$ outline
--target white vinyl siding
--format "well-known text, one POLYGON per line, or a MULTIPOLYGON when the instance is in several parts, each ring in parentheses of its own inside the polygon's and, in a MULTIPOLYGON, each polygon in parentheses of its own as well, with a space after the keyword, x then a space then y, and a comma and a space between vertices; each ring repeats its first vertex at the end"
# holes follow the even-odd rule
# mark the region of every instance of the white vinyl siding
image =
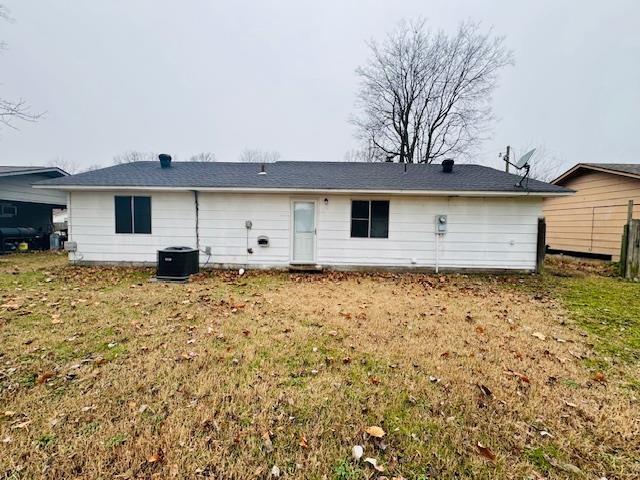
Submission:
MULTIPOLYGON (((439 264, 441 268, 504 269, 531 270, 535 269, 537 228, 537 220, 542 212, 542 198, 422 197, 417 196, 311 195, 223 193, 199 192, 199 217, 200 249, 211 246, 213 252, 208 265, 223 266, 287 267, 291 260, 291 235, 292 201, 316 201, 316 263, 326 266, 344 267, 355 266, 430 267, 435 266, 435 214, 448 215, 448 231, 439 241, 439 264), (389 200, 389 238, 350 238, 351 203, 353 199, 376 200, 389 200), (257 236, 269 236, 269 247, 258 247, 257 236), (249 232, 245 226, 247 219, 253 223, 249 232), (253 250, 252 254, 247 253, 247 246, 253 250)), ((195 246, 195 208, 193 192, 128 191, 114 192, 72 192, 70 214, 71 240, 78 242, 77 259, 89 261, 155 263, 157 250, 169 246, 195 246), (152 196, 152 235, 137 235, 115 234, 114 199, 115 194, 152 196)), ((200 253, 201 264, 207 261, 207 255, 200 253)))
POLYGON ((120 192, 113 192, 71 192, 68 220, 70 239, 78 243, 78 252, 69 254, 71 259, 81 261, 155 263, 157 250, 169 246, 184 246, 195 247, 195 214, 192 192, 120 192), (152 197, 152 234, 115 234, 115 210, 114 199, 115 195, 143 195, 152 197))
POLYGON ((214 193, 199 193, 200 203, 200 230, 201 246, 212 246, 212 262, 216 264, 242 264, 272 266, 281 266, 288 265, 290 258, 290 240, 291 204, 289 195, 214 193), (269 237, 269 247, 257 246, 257 238, 261 234, 269 237), (244 223, 248 220, 252 222, 252 228, 247 230, 244 223), (253 249, 253 254, 247 253, 247 234, 249 248, 253 249))
POLYGON ((350 203, 352 199, 366 199, 367 197, 331 196, 327 205, 320 204, 318 215, 318 263, 334 265, 429 266, 435 266, 435 215, 444 214, 448 216, 448 231, 439 241, 439 267, 471 268, 534 269, 536 256, 537 220, 541 213, 541 199, 440 197, 390 197, 389 238, 350 238, 350 203))
POLYGON ((0 200, 18 201, 23 202, 40 203, 58 205, 66 205, 67 193, 55 190, 39 189, 31 187, 34 183, 45 180, 50 179, 50 176, 39 174, 26 174, 24 175, 15 175, 0 177, 0 200))

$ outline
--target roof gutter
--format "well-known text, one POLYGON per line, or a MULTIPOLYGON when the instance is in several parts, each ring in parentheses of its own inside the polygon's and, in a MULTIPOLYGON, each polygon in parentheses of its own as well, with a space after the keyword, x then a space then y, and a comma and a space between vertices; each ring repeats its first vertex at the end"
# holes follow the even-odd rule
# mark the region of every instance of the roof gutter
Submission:
POLYGON ((237 193, 268 193, 307 194, 311 193, 326 194, 359 194, 433 196, 515 197, 545 197, 568 196, 573 195, 575 191, 557 192, 538 192, 524 191, 520 192, 504 191, 474 191, 452 190, 386 190, 364 189, 316 189, 294 188, 271 188, 249 187, 173 187, 151 186, 93 186, 71 185, 41 185, 34 184, 34 188, 70 191, 120 191, 124 190, 141 191, 180 191, 191 192, 195 191, 204 192, 237 193))

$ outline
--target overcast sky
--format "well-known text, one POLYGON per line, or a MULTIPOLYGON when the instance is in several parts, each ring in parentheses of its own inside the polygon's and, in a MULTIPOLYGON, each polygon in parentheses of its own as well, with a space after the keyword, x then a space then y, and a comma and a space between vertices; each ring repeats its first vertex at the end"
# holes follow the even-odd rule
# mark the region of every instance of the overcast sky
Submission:
POLYGON ((286 160, 342 160, 346 151, 358 145, 348 118, 353 112, 357 79, 354 71, 368 56, 365 40, 382 37, 402 18, 426 17, 431 27, 453 31, 460 21, 472 19, 506 37, 506 43, 515 53, 516 65, 503 70, 493 101, 495 117, 491 138, 482 144, 476 163, 498 165, 497 155, 509 143, 519 152, 527 146, 544 145, 547 155, 559 159, 566 167, 578 162, 640 162, 640 0, 583 1, 407 0, 363 1, 331 0, 315 1, 112 0, 94 1, 50 0, 0 0, 10 9, 15 23, 0 22, 0 37, 8 46, 0 56, 0 97, 27 99, 35 111, 46 111, 46 116, 38 122, 0 131, 0 165, 46 164, 59 157, 81 165, 110 164, 114 156, 126 150, 168 152, 182 159, 202 151, 214 152, 219 160, 236 161, 244 148, 278 150, 286 160))

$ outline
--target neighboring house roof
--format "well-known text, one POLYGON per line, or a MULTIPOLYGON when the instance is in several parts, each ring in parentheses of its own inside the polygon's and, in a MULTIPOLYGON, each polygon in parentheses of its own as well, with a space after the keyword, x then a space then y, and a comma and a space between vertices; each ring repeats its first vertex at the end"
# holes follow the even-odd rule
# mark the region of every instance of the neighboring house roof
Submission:
POLYGON ((63 170, 56 167, 32 166, 0 166, 0 177, 5 176, 10 176, 32 174, 44 174, 55 177, 64 176, 68 176, 69 174, 63 170))
POLYGON ((335 162, 302 162, 282 161, 264 164, 265 174, 259 174, 263 165, 254 163, 202 162, 172 162, 171 167, 164 169, 155 160, 122 164, 102 169, 38 183, 37 188, 58 188, 63 190, 120 188, 133 189, 202 189, 248 191, 275 189, 288 191, 309 190, 321 191, 372 192, 469 192, 490 192, 498 194, 529 194, 533 193, 555 195, 572 194, 571 190, 535 180, 528 180, 528 188, 516 187, 519 176, 484 166, 467 164, 455 165, 452 173, 444 173, 440 164, 408 164, 405 171, 405 164, 391 163, 335 162))
POLYGON ((619 175, 640 179, 640 164, 632 164, 586 163, 579 163, 567 171, 551 182, 554 184, 561 184, 574 177, 586 171, 595 171, 619 175))

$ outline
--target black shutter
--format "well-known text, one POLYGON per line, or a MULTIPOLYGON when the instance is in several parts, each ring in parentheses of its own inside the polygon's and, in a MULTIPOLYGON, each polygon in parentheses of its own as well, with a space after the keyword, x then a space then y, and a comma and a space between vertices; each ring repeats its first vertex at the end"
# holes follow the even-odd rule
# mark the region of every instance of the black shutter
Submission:
POLYGON ((134 214, 134 233, 141 234, 151 234, 151 197, 134 197, 134 204, 133 208, 134 214))
POLYGON ((389 210, 389 201, 371 201, 371 225, 370 238, 388 238, 389 210))
POLYGON ((131 200, 132 196, 115 196, 115 229, 116 233, 133 233, 131 200))

